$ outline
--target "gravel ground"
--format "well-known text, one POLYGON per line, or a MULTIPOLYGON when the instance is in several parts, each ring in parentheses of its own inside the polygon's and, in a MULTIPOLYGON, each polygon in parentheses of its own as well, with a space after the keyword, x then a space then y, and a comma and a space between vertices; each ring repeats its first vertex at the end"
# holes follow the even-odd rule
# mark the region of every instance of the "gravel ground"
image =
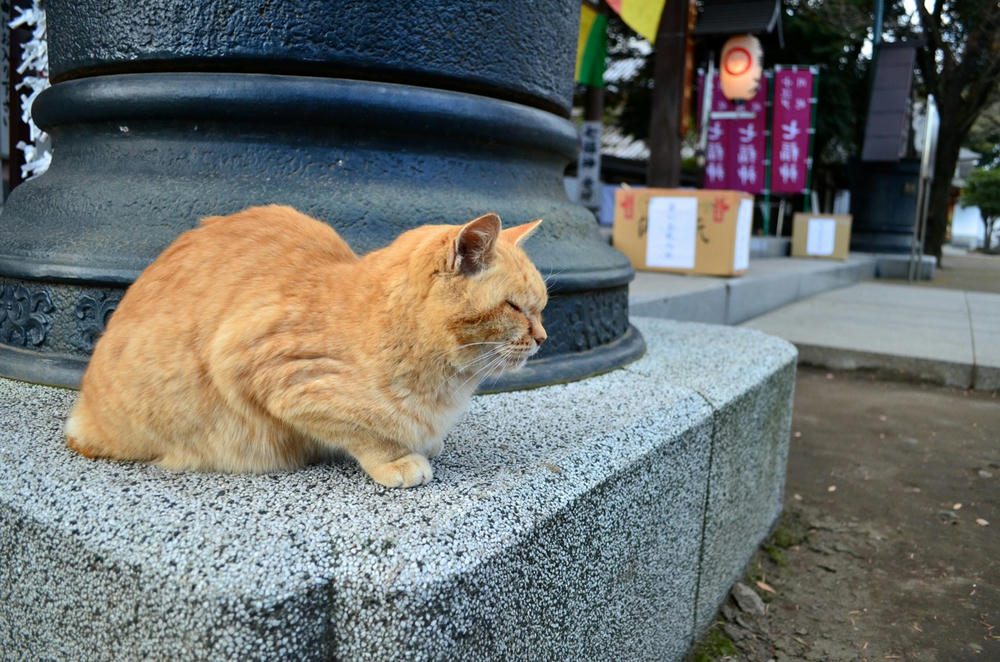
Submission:
POLYGON ((819 661, 905 660, 922 661, 1000 660, 1000 399, 996 393, 973 392, 919 384, 880 381, 864 373, 836 373, 800 367, 798 374, 784 514, 775 532, 748 567, 744 582, 736 587, 690 660, 819 661))
POLYGON ((940 265, 936 270, 933 280, 908 283, 904 280, 879 279, 885 282, 897 282, 927 287, 996 293, 1000 293, 1000 254, 966 253, 958 253, 953 250, 944 254, 940 265))

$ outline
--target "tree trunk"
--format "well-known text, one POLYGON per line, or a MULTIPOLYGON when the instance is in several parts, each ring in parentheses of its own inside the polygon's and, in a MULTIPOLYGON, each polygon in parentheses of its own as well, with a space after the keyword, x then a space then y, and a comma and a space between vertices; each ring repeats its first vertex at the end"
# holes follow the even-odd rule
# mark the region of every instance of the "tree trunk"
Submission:
POLYGON ((688 3, 675 0, 665 4, 656 36, 654 59, 654 86, 652 94, 649 146, 650 152, 647 170, 647 185, 653 187, 677 187, 680 183, 681 166, 680 149, 681 145, 680 126, 684 81, 685 44, 688 8, 688 3))
POLYGON ((939 135, 934 170, 935 175, 931 188, 928 207, 927 231, 924 249, 925 253, 935 256, 940 266, 942 250, 948 227, 948 212, 950 200, 951 182, 957 165, 962 137, 947 118, 942 107, 939 135))
POLYGON ((961 145, 977 117, 996 95, 997 87, 996 79, 1000 72, 1000 12, 990 7, 995 1, 978 0, 972 3, 947 3, 942 0, 929 8, 922 2, 915 3, 923 34, 917 56, 927 90, 934 95, 940 114, 940 125, 934 171, 935 179, 931 190, 925 251, 941 260, 941 248, 947 232, 950 197, 950 184, 957 163, 961 145), (974 21, 958 20, 976 16, 974 21))

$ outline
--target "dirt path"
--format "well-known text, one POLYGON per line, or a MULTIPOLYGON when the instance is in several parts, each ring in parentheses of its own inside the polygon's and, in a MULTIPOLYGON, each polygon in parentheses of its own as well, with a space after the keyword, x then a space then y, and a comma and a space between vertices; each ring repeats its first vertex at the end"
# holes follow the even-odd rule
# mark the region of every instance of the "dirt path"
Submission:
POLYGON ((921 661, 1000 660, 1000 396, 925 385, 876 381, 867 375, 800 368, 797 382, 784 515, 774 535, 748 569, 746 583, 767 605, 744 593, 739 603, 731 598, 691 660, 816 660, 829 661, 892 660, 921 661))
POLYGON ((911 284, 926 287, 1000 293, 1000 255, 988 255, 980 253, 956 254, 947 252, 942 258, 942 263, 935 271, 934 279, 929 281, 917 281, 909 283, 904 279, 880 279, 882 282, 911 284))

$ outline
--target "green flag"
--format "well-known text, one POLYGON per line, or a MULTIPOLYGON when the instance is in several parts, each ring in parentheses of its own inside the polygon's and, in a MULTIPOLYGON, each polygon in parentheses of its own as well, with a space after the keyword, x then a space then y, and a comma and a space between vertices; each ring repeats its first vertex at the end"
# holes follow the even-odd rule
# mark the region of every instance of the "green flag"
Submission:
POLYGON ((575 77, 575 81, 589 86, 603 88, 603 75, 605 68, 607 41, 607 15, 599 13, 584 3, 581 7, 581 15, 575 77))

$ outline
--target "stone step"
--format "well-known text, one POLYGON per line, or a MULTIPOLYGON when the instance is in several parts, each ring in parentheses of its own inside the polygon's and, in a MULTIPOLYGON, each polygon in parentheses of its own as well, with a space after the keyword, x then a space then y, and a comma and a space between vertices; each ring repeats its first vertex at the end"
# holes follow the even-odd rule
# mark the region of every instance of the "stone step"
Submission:
POLYGON ((413 490, 389 490, 373 484, 351 461, 341 461, 274 475, 173 474, 153 466, 86 460, 67 450, 59 432, 74 392, 0 379, 0 648, 8 660, 234 660, 679 660, 705 625, 780 512, 797 356, 792 345, 754 330, 635 318, 650 347, 645 357, 621 369, 580 382, 477 397, 435 460, 433 482, 413 490))
POLYGON ((635 315, 720 324, 737 324, 798 300, 875 277, 879 263, 878 256, 851 254, 846 261, 783 257, 753 259, 745 276, 728 278, 648 272, 637 272, 629 291, 630 312, 635 315))
MULTIPOLYGON (((637 272, 629 290, 630 311, 634 315, 700 322, 735 325, 800 300, 875 278, 906 278, 909 255, 851 253, 846 261, 793 257, 764 257, 751 259, 748 271, 744 276, 729 278, 649 272, 637 272)), ((920 264, 919 275, 922 280, 933 279, 935 262, 933 257, 925 256, 920 264)))

